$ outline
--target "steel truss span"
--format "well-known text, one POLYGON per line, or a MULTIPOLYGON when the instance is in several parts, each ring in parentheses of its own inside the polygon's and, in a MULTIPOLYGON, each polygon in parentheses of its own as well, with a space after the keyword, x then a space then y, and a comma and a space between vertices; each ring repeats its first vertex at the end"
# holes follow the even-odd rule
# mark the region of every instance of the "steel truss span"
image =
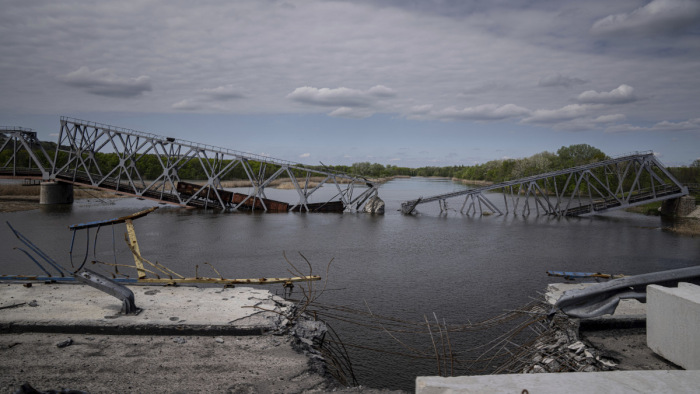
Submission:
POLYGON ((6 161, 0 164, 0 176, 38 178, 48 179, 53 166, 53 161, 42 145, 37 137, 37 133, 31 129, 19 127, 0 127, 0 155, 4 152, 10 152, 6 161))
POLYGON ((277 202, 267 200, 265 190, 273 180, 287 176, 299 196, 297 202, 284 205, 290 210, 309 211, 309 199, 323 184, 337 189, 337 193, 331 200, 339 200, 347 210, 357 210, 369 198, 378 195, 377 187, 365 179, 338 172, 305 168, 301 164, 254 154, 96 123, 66 117, 62 117, 60 132, 49 179, 63 181, 116 191, 184 206, 191 206, 229 210, 255 209, 270 210, 269 204, 277 202), (249 187, 249 194, 235 194, 223 189, 221 182, 236 169, 245 176, 243 187, 249 187), (195 184, 181 181, 179 174, 185 165, 201 170, 206 175, 206 181, 195 184), (145 174, 145 164, 146 160, 157 161, 158 174, 145 174), (319 177, 323 180, 315 187, 311 188, 308 181, 312 177, 319 177))
POLYGON ((682 185, 656 158, 652 151, 636 153, 581 166, 487 186, 403 202, 401 211, 405 214, 413 213, 417 205, 437 201, 442 212, 447 212, 447 199, 464 198, 459 212, 466 214, 496 214, 501 215, 509 213, 527 215, 531 213, 564 216, 575 216, 593 214, 610 210, 621 209, 653 202, 681 197, 688 194, 688 188, 682 185), (495 199, 503 198, 503 204, 494 204, 495 199))

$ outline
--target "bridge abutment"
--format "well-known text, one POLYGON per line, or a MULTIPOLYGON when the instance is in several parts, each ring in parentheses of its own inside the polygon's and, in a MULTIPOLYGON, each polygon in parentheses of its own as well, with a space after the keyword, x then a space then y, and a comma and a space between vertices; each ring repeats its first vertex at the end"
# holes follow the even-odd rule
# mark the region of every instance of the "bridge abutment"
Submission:
POLYGON ((40 204, 50 205, 53 204, 72 204, 74 199, 73 184, 61 182, 56 182, 50 181, 48 182, 42 182, 40 186, 40 204))
POLYGON ((691 196, 684 196, 679 198, 671 199, 663 201, 661 208, 661 214, 667 216, 674 216, 683 217, 687 216, 695 210, 696 206, 695 198, 691 196))

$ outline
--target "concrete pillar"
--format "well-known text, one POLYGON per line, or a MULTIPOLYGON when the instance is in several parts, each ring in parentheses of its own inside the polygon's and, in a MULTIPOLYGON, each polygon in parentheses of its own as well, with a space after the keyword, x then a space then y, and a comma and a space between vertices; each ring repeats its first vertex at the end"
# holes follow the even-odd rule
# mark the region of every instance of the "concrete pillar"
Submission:
POLYGON ((42 182, 40 186, 40 204, 73 204, 73 185, 68 183, 58 182, 42 182))
POLYGON ((674 216, 683 217, 687 216, 694 211, 696 207, 695 198, 691 196, 684 196, 682 197, 663 201, 661 209, 661 214, 668 216, 674 216))

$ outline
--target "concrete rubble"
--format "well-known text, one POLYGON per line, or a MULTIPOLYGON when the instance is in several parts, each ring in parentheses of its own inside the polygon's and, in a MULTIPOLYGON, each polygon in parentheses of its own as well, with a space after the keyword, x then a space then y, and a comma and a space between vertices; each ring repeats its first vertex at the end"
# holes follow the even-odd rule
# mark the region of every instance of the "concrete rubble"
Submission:
MULTIPOLYGON (((554 332, 554 336, 546 336, 537 341, 533 346, 537 351, 527 368, 522 371, 527 373, 540 372, 591 372, 617 370, 657 369, 674 370, 680 368, 655 355, 646 345, 646 306, 637 300, 621 300, 614 314, 586 319, 571 318, 561 313, 555 314, 551 322, 554 332)), ((550 284, 545 295, 548 304, 553 305, 565 291, 584 288, 592 283, 573 283, 571 284, 550 284)))

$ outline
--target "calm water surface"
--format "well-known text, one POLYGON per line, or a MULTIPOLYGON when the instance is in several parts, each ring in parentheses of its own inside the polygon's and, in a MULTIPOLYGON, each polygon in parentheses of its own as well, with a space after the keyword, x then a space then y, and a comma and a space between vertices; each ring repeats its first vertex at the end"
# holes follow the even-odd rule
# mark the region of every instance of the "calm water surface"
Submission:
MULTIPOLYGON (((545 290, 546 284, 557 280, 546 276, 545 270, 590 271, 629 275, 695 265, 700 255, 700 240, 663 231, 661 218, 620 212, 585 218, 558 218, 539 216, 465 216, 453 211, 440 215, 437 203, 418 206, 418 215, 404 216, 399 211, 401 201, 463 189, 465 186, 446 180, 414 178, 392 180, 380 188, 380 197, 386 201, 386 215, 352 214, 254 214, 246 213, 232 214, 165 207, 135 222, 142 253, 147 259, 160 261, 179 273, 194 276, 194 264, 200 264, 199 275, 215 276, 203 262, 210 262, 227 278, 288 276, 283 251, 299 267, 305 266, 296 252, 301 252, 314 264, 314 273, 324 274, 327 263, 333 258, 327 290, 320 301, 365 310, 369 305, 374 313, 418 321, 434 313, 441 319, 454 324, 481 320, 524 304, 545 290)), ((0 218, 11 223, 53 257, 68 265, 71 234, 67 225, 122 216, 154 204, 134 199, 118 199, 107 205, 97 200, 82 200, 67 208, 46 207, 33 211, 0 214, 0 218)), ((366 350, 350 349, 356 373, 364 386, 412 389, 415 376, 436 374, 434 361, 420 361, 366 350)), ((386 334, 337 321, 330 321, 346 343, 397 351, 402 351, 386 334)), ((20 245, 4 224, 0 228, 1 261, 3 274, 40 273, 21 253, 11 249, 20 245)), ((100 229, 96 252, 90 244, 90 260, 114 261, 112 228, 100 229)), ((114 233, 117 263, 132 264, 123 240, 124 225, 118 225, 114 233)), ((74 260, 79 263, 85 255, 85 241, 83 233, 75 241, 74 260)), ((268 197, 293 201, 296 191, 268 190, 268 197)), ((454 345, 472 346, 481 339, 475 337, 454 345)), ((319 192, 331 197, 336 191, 323 187, 319 192)), ((281 284, 269 288, 282 294, 281 284)), ((450 204, 458 209, 462 201, 455 200, 450 204)))

